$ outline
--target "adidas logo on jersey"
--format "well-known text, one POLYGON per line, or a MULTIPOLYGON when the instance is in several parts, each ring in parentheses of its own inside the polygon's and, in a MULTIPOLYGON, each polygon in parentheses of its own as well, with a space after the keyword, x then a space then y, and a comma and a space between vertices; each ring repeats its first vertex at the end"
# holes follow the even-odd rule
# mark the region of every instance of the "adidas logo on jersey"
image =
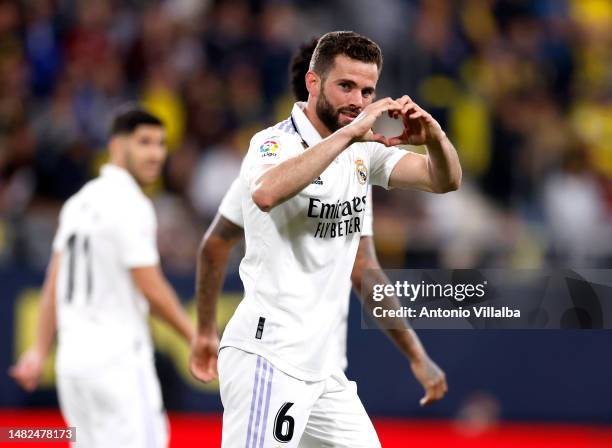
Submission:
POLYGON ((320 176, 319 176, 314 180, 313 179, 312 184, 319 185, 323 185, 323 182, 320 176))

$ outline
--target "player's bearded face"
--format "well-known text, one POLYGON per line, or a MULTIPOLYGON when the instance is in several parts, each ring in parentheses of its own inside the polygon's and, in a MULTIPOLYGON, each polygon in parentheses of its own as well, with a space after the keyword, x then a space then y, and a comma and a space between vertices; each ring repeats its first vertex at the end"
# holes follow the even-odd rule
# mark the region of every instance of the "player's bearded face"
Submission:
POLYGON ((126 168, 139 184, 145 186, 154 183, 160 175, 167 153, 165 141, 165 134, 163 128, 156 126, 140 125, 129 138, 125 150, 125 156, 126 168))
POLYGON ((367 63, 355 60, 343 55, 338 55, 328 73, 320 78, 320 87, 316 103, 316 112, 319 119, 330 131, 334 132, 352 122, 361 112, 366 107, 373 101, 375 89, 379 74, 377 65, 373 63, 367 63))

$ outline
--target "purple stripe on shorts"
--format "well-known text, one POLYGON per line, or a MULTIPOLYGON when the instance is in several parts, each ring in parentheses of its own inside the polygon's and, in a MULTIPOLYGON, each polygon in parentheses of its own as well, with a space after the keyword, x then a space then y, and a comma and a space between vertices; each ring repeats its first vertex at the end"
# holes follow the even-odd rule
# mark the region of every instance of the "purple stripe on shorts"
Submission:
POLYGON ((265 385, 265 379, 268 367, 267 361, 263 358, 263 372, 261 376, 258 395, 258 399, 255 422, 252 447, 256 447, 257 439, 259 433, 259 429, 261 418, 262 405, 265 385))
POLYGON ((256 399, 257 386, 259 381, 259 374, 261 361, 261 357, 257 356, 257 363, 255 373, 255 377, 253 387, 252 397, 249 418, 246 443, 246 448, 248 448, 251 434, 251 428, 253 419, 255 403, 256 399))
POLYGON ((267 424, 267 420, 269 408, 271 393, 273 374, 274 370, 272 365, 270 365, 270 370, 268 378, 267 387, 268 388, 267 393, 263 420, 263 424, 262 433, 261 432, 259 447, 262 448, 264 447, 264 443, 265 435, 267 424))
POLYGON ((146 387, 146 374, 141 366, 137 366, 136 370, 138 378, 138 382, 144 411, 142 416, 144 421, 145 435, 147 446, 155 446, 155 435, 154 424, 152 420, 152 406, 150 405, 149 396, 146 387))

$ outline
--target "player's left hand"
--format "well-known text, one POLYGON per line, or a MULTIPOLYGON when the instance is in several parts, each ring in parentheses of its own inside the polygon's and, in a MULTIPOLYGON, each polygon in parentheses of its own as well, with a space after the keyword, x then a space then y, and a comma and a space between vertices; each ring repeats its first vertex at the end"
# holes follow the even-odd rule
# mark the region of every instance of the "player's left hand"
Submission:
POLYGON ((416 360, 411 361, 411 368, 416 378, 421 384, 425 390, 425 396, 420 401, 420 405, 423 406, 439 400, 444 397, 448 390, 445 374, 433 360, 426 355, 416 360))
POLYGON ((435 144, 446 136, 440 125, 432 116, 418 105, 409 96, 405 95, 395 101, 402 106, 401 112, 393 111, 389 110, 389 116, 393 118, 401 118, 404 124, 404 129, 402 134, 387 139, 388 146, 393 146, 409 144, 418 146, 435 144))

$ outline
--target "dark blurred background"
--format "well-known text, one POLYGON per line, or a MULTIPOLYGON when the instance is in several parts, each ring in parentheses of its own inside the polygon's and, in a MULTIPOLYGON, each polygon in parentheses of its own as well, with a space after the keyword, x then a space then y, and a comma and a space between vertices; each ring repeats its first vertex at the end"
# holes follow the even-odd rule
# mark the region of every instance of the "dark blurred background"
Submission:
MULTIPOLYGON (((38 287, 47 261, 61 203, 97 173, 106 158, 105 142, 112 110, 127 99, 140 101, 166 121, 171 151, 162 181, 150 191, 159 218, 159 245, 165 268, 186 298, 191 297, 195 256, 199 240, 238 170, 250 138, 257 130, 286 118, 292 105, 288 76, 289 59, 301 42, 330 30, 353 29, 379 42, 386 61, 377 93, 379 97, 408 94, 439 120, 458 149, 465 173, 461 190, 444 196, 375 190, 375 240, 383 267, 466 268, 611 267, 612 253, 612 0, 428 0, 244 1, 180 0, 154 1, 0 0, 0 272, 2 276, 2 365, 8 364, 28 340, 19 303, 28 287, 38 287)), ((424 332, 425 341, 448 372, 453 396, 425 415, 454 416, 474 400, 507 417, 599 421, 612 421, 611 359, 612 336, 605 332, 473 332, 424 332), (587 380, 600 389, 587 391, 587 380)), ((388 388, 410 377, 407 367, 380 334, 360 330, 354 305, 349 339, 351 372, 364 386, 366 407, 377 413, 418 414, 416 384, 406 380, 407 393, 378 395, 374 380, 387 379, 388 388), (386 365, 386 374, 372 372, 372 365, 386 365)), ((162 360, 161 373, 171 407, 198 409, 200 398, 212 409, 220 407, 212 391, 190 396, 188 386, 173 384, 162 360), (184 390, 173 395, 167 387, 184 390)), ((3 380, 5 404, 42 403, 49 397, 28 398, 3 380)), ((240 289, 236 273, 239 253, 231 263, 227 290, 240 289)))

